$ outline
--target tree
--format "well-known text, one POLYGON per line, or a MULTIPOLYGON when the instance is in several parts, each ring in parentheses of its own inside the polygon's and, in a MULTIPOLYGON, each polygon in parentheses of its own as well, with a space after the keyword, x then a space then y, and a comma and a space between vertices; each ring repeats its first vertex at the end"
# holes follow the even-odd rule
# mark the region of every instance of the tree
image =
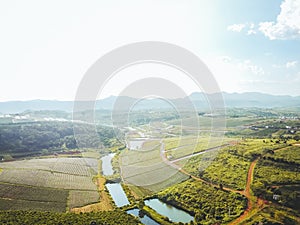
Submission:
POLYGON ((138 204, 138 208, 141 210, 144 208, 145 204, 143 200, 144 199, 140 200, 138 204))
POLYGON ((223 189, 223 184, 221 183, 220 182, 219 187, 222 191, 223 189))

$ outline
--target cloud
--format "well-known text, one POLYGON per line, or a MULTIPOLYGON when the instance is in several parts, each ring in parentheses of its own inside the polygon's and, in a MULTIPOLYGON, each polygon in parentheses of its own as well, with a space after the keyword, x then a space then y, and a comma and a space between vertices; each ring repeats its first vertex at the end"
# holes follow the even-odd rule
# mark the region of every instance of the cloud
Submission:
POLYGON ((299 62, 295 60, 293 61, 289 61, 284 64, 273 64, 272 67, 278 69, 288 69, 296 67, 298 63, 299 62))
POLYGON ((286 63, 286 68, 291 68, 295 67, 298 63, 298 61, 291 61, 286 63))
POLYGON ((259 30, 267 37, 271 40, 282 39, 280 40, 295 39, 300 39, 300 1, 298 0, 284 0, 281 5, 281 11, 279 15, 277 17, 276 21, 270 22, 271 21, 265 22, 263 22, 259 23, 259 30))
POLYGON ((240 32, 245 28, 246 24, 234 24, 229 26, 228 25, 227 30, 235 32, 240 32))
POLYGON ((239 69, 243 71, 249 71, 254 74, 257 75, 264 75, 265 73, 264 69, 254 64, 249 60, 247 60, 243 61, 244 62, 238 64, 239 69))
POLYGON ((235 32, 239 32, 239 33, 243 31, 244 30, 246 31, 247 35, 257 34, 256 33, 258 32, 255 29, 255 25, 254 23, 250 23, 246 22, 248 23, 234 24, 233 24, 227 27, 227 30, 230 31, 235 32))
POLYGON ((249 28, 248 32, 247 30, 247 35, 257 34, 255 33, 257 33, 255 29, 255 24, 254 23, 250 23, 249 28))

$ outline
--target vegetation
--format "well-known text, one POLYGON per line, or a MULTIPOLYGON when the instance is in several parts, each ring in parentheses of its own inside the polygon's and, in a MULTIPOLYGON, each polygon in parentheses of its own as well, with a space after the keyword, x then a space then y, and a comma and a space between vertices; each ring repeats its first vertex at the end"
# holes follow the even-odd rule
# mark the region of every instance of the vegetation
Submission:
MULTIPOLYGON (((142 212, 162 224, 172 224, 168 219, 141 203, 148 197, 156 197, 193 215, 197 224, 227 224, 245 214, 239 224, 299 224, 300 203, 300 134, 299 109, 289 112, 278 109, 228 109, 227 119, 227 131, 224 143, 228 144, 220 149, 181 160, 183 156, 208 149, 209 136, 203 131, 197 141, 196 127, 192 120, 185 115, 184 124, 191 127, 181 127, 181 121, 175 113, 162 111, 154 113, 135 111, 129 117, 131 126, 139 125, 126 134, 127 139, 150 135, 154 138, 143 143, 142 148, 136 151, 129 150, 116 139, 113 127, 97 125, 97 135, 84 135, 93 129, 90 125, 76 124, 79 137, 76 141, 73 134, 73 125, 69 122, 47 122, 43 121, 37 122, 19 121, 15 124, 8 121, 0 126, 0 208, 0 221, 4 224, 138 224, 137 220, 124 212, 127 208, 138 206, 142 212), (121 184, 132 205, 117 209, 105 187, 106 179, 119 181, 121 177, 129 184, 121 184), (110 152, 117 153, 112 161, 114 175, 105 178, 101 175, 101 156, 110 152), (162 155, 161 140, 163 140, 167 159, 176 161, 166 163, 162 155), (254 168, 253 177, 246 188, 249 172, 254 168), (177 137, 182 135, 181 142, 177 137), (177 171, 180 166, 181 172, 177 171), (142 184, 137 186, 131 184, 142 184)), ((205 112, 199 112, 199 121, 203 130, 210 127, 212 118, 217 121, 222 118, 213 117, 205 112)), ((212 137, 209 147, 220 146, 220 139, 212 137)), ((61 114, 62 118, 70 119, 69 115, 53 111, 53 116, 61 114)), ((45 116, 48 112, 40 112, 33 116, 45 116)), ((110 118, 107 113, 104 118, 108 125, 110 118)), ((96 114, 96 120, 101 122, 101 118, 96 114)))
POLYGON ((200 224, 213 224, 218 222, 225 223, 230 221, 237 217, 242 213, 246 206, 246 201, 244 197, 238 194, 233 193, 218 189, 204 183, 196 181, 189 180, 182 183, 178 184, 166 189, 158 194, 158 197, 164 201, 179 208, 182 208, 186 210, 195 215, 196 222, 200 224))
POLYGON ((206 154, 201 155, 194 157, 187 161, 184 165, 184 169, 190 173, 203 179, 207 181, 212 182, 216 184, 222 184, 225 186, 240 190, 243 190, 245 187, 248 169, 251 161, 269 152, 273 152, 273 150, 284 147, 288 145, 287 143, 276 143, 276 141, 265 139, 245 139, 237 144, 223 148, 219 151, 214 159, 214 155, 206 154))
POLYGON ((44 225, 44 224, 51 225, 65 224, 80 225, 86 224, 87 225, 99 225, 108 224, 112 225, 127 224, 136 225, 134 224, 139 224, 139 221, 134 217, 121 210, 112 211, 93 213, 86 213, 82 214, 66 213, 41 212, 29 211, 0 211, 0 220, 2 224, 21 225, 27 224, 44 225))
POLYGON ((245 221, 244 224, 255 225, 260 225, 258 224, 267 225, 296 225, 300 223, 299 219, 297 219, 297 212, 294 211, 287 208, 282 207, 274 205, 265 208, 255 214, 245 221))
POLYGON ((229 187, 239 190, 243 190, 245 187, 247 176, 248 169, 250 164, 250 162, 242 157, 235 155, 230 154, 227 149, 225 150, 220 150, 220 152, 217 156, 207 168, 203 171, 199 171, 198 176, 208 181, 210 181, 216 184, 222 184, 229 187))
POLYGON ((66 203, 56 202, 46 202, 36 201, 32 201, 17 199, 12 200, 8 199, 1 199, 0 197, 0 209, 3 210, 26 210, 33 211, 31 210, 46 211, 61 212, 65 212, 66 210, 66 203))
POLYGON ((162 225, 169 225, 173 224, 168 218, 157 213, 156 211, 149 207, 144 205, 142 208, 141 212, 147 215, 151 218, 157 222, 162 225))
POLYGON ((10 155, 11 157, 16 158, 40 155, 45 155, 57 152, 64 152, 73 149, 78 149, 78 143, 74 136, 74 128, 76 129, 78 137, 80 141, 80 146, 84 146, 86 148, 99 148, 103 146, 108 147, 112 147, 118 143, 115 137, 115 133, 114 128, 98 126, 97 131, 98 136, 85 135, 89 133, 93 133, 94 127, 90 125, 79 124, 75 124, 68 122, 31 122, 29 123, 21 123, 0 125, 0 156, 10 155))

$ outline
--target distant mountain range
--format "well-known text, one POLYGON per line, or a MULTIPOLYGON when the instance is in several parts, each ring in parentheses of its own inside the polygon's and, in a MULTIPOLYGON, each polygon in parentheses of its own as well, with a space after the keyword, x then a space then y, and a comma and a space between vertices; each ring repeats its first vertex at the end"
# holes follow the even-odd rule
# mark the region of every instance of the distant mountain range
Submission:
MULTIPOLYGON (((294 97, 286 95, 282 96, 277 96, 273 95, 254 92, 238 93, 225 93, 224 91, 223 96, 226 107, 241 107, 245 108, 250 107, 269 108, 280 107, 300 107, 300 96, 294 97)), ((69 112, 73 111, 73 101, 40 100, 31 100, 29 101, 16 101, 0 102, 0 113, 4 114, 15 113, 20 113, 28 110, 32 111, 47 110, 59 110, 69 112)), ((114 96, 109 97, 101 100, 97 100, 95 109, 105 109, 109 110, 113 109, 115 103, 117 99, 126 102, 135 102, 138 100, 133 98, 124 96, 120 97, 114 96)), ((146 99, 148 100, 140 101, 136 106, 137 109, 147 109, 170 108, 170 105, 163 101, 158 99, 146 99)), ((204 93, 192 93, 189 97, 196 107, 200 109, 204 109, 208 107, 207 101, 204 93)), ((179 105, 184 104, 184 99, 175 99, 171 100, 179 105)))

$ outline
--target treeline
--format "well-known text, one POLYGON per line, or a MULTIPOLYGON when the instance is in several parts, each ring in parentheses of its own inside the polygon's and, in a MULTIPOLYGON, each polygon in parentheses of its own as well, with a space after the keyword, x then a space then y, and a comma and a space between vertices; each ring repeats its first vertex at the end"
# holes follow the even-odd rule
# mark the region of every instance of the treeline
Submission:
POLYGON ((129 224, 134 225, 140 223, 137 219, 123 211, 118 210, 116 211, 108 211, 93 213, 76 214, 72 213, 65 213, 43 212, 21 211, 0 211, 0 218, 1 224, 18 225, 30 224, 41 225, 47 224, 48 225, 64 225, 68 224, 73 225, 112 225, 129 224))
POLYGON ((98 126, 95 133, 95 127, 90 125, 82 124, 75 124, 68 122, 35 122, 31 123, 24 123, 0 125, 0 155, 10 154, 13 157, 22 157, 38 154, 46 154, 50 152, 63 151, 73 149, 78 149, 79 147, 94 148, 111 147, 116 141, 114 128, 108 127, 98 126), (74 135, 74 128, 76 131, 76 139, 74 135))

